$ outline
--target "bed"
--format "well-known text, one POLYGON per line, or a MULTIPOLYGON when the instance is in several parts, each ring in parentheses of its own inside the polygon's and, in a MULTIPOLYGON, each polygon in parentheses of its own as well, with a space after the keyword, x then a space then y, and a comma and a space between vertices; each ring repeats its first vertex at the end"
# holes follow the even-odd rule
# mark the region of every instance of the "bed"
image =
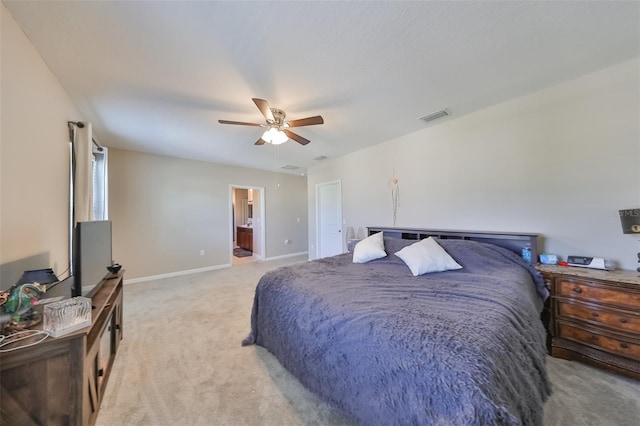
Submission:
POLYGON ((518 253, 526 245, 536 253, 535 234, 493 234, 455 231, 409 230, 370 228, 369 233, 383 232, 386 257, 361 264, 354 264, 350 253, 280 268, 264 275, 257 284, 251 318, 251 330, 243 345, 257 344, 266 348, 307 388, 363 425, 375 425, 542 424, 543 405, 551 391, 545 368, 545 329, 539 317, 548 293, 541 278, 532 265, 524 262, 518 253), (458 270, 413 276, 404 262, 393 253, 429 236, 438 237, 437 241, 463 268, 458 270))

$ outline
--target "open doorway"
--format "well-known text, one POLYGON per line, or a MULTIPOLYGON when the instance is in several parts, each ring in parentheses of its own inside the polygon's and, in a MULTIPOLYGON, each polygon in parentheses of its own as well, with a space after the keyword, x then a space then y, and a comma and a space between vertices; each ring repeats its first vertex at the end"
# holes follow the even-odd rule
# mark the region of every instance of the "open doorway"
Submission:
POLYGON ((230 185, 230 238, 231 242, 230 263, 234 265, 256 261, 265 258, 265 217, 264 188, 244 185, 230 185))

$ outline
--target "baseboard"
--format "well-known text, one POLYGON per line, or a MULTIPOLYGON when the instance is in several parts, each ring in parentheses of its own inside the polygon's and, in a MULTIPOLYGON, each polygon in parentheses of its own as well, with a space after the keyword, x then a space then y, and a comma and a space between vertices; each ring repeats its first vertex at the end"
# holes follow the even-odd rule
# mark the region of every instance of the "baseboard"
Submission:
POLYGON ((149 281, 180 276, 198 273, 216 270, 231 267, 231 264, 222 264, 224 265, 219 265, 200 268, 180 271, 157 275, 124 280, 122 284, 131 284, 149 281))
MULTIPOLYGON (((175 272, 131 279, 125 279, 122 284, 132 284, 149 281, 186 275, 210 271, 227 268, 233 266, 230 264, 222 264, 224 265, 219 265, 175 272)), ((300 256, 308 254, 308 250, 304 252, 301 252, 271 257, 255 256, 262 261, 269 261, 293 257, 300 256)))
POLYGON ((299 256, 307 254, 308 256, 308 251, 303 251, 305 252, 301 252, 283 255, 271 257, 264 258, 266 259, 263 260, 268 261, 282 259, 286 258, 299 256))

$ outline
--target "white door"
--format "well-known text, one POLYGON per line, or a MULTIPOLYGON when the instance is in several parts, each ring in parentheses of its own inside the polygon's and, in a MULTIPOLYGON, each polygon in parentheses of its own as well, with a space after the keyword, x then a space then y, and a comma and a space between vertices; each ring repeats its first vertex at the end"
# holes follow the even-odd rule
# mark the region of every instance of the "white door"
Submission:
POLYGON ((342 222, 341 195, 341 182, 339 181, 316 184, 316 211, 317 215, 316 219, 317 239, 317 257, 320 258, 331 256, 343 253, 342 222))

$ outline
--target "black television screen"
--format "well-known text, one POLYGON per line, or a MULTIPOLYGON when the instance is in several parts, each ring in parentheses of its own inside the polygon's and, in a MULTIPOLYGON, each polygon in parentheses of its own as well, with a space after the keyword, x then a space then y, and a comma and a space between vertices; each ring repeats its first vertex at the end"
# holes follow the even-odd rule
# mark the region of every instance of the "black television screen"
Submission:
POLYGON ((75 290, 73 295, 89 297, 95 292, 107 274, 109 274, 107 267, 112 265, 112 226, 110 221, 92 221, 88 222, 78 222, 75 229, 74 262, 75 290))

